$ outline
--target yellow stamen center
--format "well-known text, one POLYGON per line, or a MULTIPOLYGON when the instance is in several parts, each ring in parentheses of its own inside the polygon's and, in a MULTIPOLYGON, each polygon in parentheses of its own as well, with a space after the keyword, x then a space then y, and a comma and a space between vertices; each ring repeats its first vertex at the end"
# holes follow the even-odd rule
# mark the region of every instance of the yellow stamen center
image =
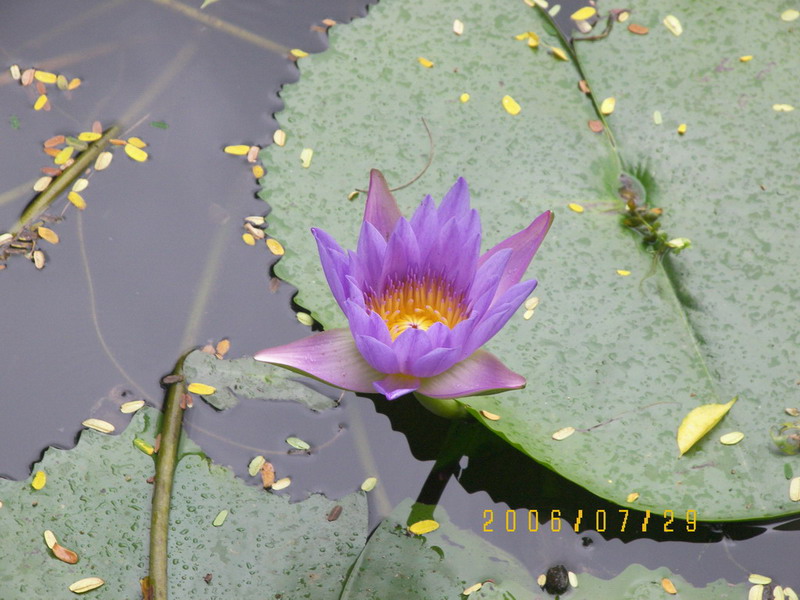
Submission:
POLYGON ((401 280, 389 280, 381 293, 365 293, 365 303, 367 307, 380 315, 386 323, 393 340, 409 328, 426 330, 439 321, 450 328, 469 317, 469 309, 463 293, 456 293, 451 282, 440 276, 429 275, 419 276, 412 274, 401 280))

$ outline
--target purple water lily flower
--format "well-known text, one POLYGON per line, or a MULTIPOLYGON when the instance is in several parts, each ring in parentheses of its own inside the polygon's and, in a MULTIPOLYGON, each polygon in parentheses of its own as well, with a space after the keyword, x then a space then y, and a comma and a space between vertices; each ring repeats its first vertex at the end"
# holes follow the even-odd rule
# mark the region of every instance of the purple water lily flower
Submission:
POLYGON ((427 398, 448 399, 520 388, 525 386, 525 378, 507 368, 497 357, 479 348, 499 331, 535 288, 536 280, 520 281, 552 222, 552 212, 544 212, 527 227, 480 255, 481 227, 477 210, 470 209, 467 182, 460 177, 436 208, 433 199, 427 195, 410 220, 403 218, 381 172, 373 169, 357 251, 344 251, 326 231, 314 228, 322 266, 333 295, 349 321, 349 329, 331 329, 283 346, 263 350, 255 355, 256 360, 285 366, 344 389, 365 393, 379 393, 392 400, 412 391, 427 398))

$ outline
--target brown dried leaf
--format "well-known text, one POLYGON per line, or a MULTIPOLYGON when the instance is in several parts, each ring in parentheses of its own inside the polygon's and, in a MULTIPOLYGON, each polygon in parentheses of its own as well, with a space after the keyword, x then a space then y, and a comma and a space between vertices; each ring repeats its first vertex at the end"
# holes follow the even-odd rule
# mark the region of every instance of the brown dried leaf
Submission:
POLYGON ((76 564, 79 558, 77 553, 62 546, 56 542, 51 549, 55 557, 64 562, 70 564, 76 564))

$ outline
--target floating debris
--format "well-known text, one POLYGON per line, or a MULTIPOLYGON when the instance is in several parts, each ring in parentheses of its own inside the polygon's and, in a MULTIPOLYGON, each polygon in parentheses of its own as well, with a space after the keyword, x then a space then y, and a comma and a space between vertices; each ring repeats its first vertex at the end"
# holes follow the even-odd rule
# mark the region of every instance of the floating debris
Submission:
POLYGON ((662 587, 664 591, 671 595, 677 594, 677 590, 671 580, 667 578, 662 578, 661 583, 662 587))
POLYGON ((633 492, 629 494, 628 495, 626 499, 627 503, 632 503, 636 501, 640 496, 641 495, 637 492, 633 492))
POLYGON ((720 437, 720 442, 725 445, 733 445, 737 444, 745 438, 744 433, 740 432, 732 432, 725 434, 720 437))
POLYGON ((794 106, 787 104, 773 104, 773 110, 777 112, 790 112, 794 110, 794 106))
POLYGON ((712 403, 700 406, 693 409, 685 416, 678 429, 677 436, 677 441, 681 456, 687 452, 695 443, 701 439, 712 429, 716 426, 719 422, 729 411, 738 398, 734 398, 729 402, 725 404, 712 403))
POLYGON ((609 115, 613 113, 615 108, 616 102, 615 97, 608 97, 601 102, 600 109, 601 114, 605 115, 609 115))
POLYGON ((275 473, 273 465, 267 460, 260 468, 260 472, 262 481, 262 485, 264 489, 268 489, 274 484, 275 480, 275 473))
POLYGON ((279 129, 274 132, 273 136, 273 140, 276 145, 283 147, 286 143, 287 135, 285 131, 279 129))
POLYGON ((188 385, 187 390, 192 393, 203 396, 212 395, 216 392, 216 388, 212 386, 206 384, 194 382, 188 385))
POLYGON ((577 203, 569 203, 567 206, 569 209, 577 213, 583 213, 585 208, 581 205, 577 203))
POLYGON ((518 115, 521 111, 521 107, 510 95, 506 95, 501 99, 501 103, 503 107, 508 113, 512 115, 518 115))
POLYGON ((126 143, 124 147, 125 152, 129 157, 138 162, 142 162, 146 161, 148 157, 148 153, 143 150, 139 147, 130 143, 126 143))
POLYGON ((656 125, 661 125, 663 121, 662 115, 660 111, 658 110, 657 110, 653 112, 653 120, 656 125))
POLYGON ((556 58, 563 61, 569 61, 567 54, 560 48, 551 46, 550 49, 551 54, 556 58))
POLYGON ((301 152, 300 156, 301 164, 303 168, 310 168, 312 158, 314 153, 313 149, 309 148, 304 148, 301 152))
POLYGON ((482 410, 480 411, 479 411, 481 415, 482 416, 488 420, 493 421, 497 421, 501 419, 500 415, 490 412, 486 410, 482 410))
POLYGON ((244 243, 250 246, 254 246, 256 242, 255 237, 250 233, 243 233, 242 235, 242 239, 244 243))
POLYGON ((257 476, 260 472, 262 467, 266 462, 265 456, 259 455, 251 460, 248 466, 248 474, 252 477, 257 476))
POLYGON ((297 320, 302 324, 310 327, 313 325, 314 321, 310 314, 303 312, 298 312, 296 316, 297 320))
POLYGON ((616 272, 619 276, 625 277, 630 275, 631 273, 631 271, 622 269, 617 269, 616 272))
POLYGON ((667 29, 675 36, 680 36, 683 32, 683 28, 681 23, 678 18, 673 15, 667 15, 662 22, 667 29))
POLYGON ((155 448, 150 444, 146 441, 140 438, 135 438, 133 441, 133 445, 138 449, 148 455, 153 455, 155 452, 155 448))
POLYGON ((739 56, 739 61, 745 63, 743 62, 748 62, 752 60, 754 56, 750 55, 739 56))
POLYGON ((219 527, 223 525, 229 513, 228 509, 222 509, 217 515, 212 522, 213 527, 219 527))
POLYGON ((272 484, 271 489, 278 491, 285 489, 291 485, 291 477, 285 477, 276 481, 272 484))
POLYGON ((793 9, 788 9, 783 12, 780 16, 781 20, 785 22, 790 22, 796 20, 800 15, 800 11, 793 9))
POLYGON ((589 120, 587 124, 590 130, 595 133, 599 133, 603 132, 604 128, 602 121, 598 120, 589 120))
POLYGON ((370 492, 376 487, 378 480, 376 477, 369 477, 361 484, 360 489, 365 492, 370 492))
POLYGON ((645 26, 633 23, 629 24, 627 29, 632 33, 638 35, 645 35, 649 33, 649 28, 645 26))
POLYGON ((575 21, 584 21, 596 15, 597 12, 595 8, 591 6, 586 6, 579 9, 570 15, 570 18, 575 21))
POLYGON ((96 577, 89 577, 77 581, 70 585, 68 589, 73 593, 80 594, 99 588, 105 583, 103 579, 96 577))
POLYGON ((304 51, 300 49, 295 48, 290 50, 290 55, 294 57, 295 58, 303 58, 309 56, 309 53, 304 51))
POLYGON ((470 99, 470 94, 468 93, 462 93, 459 97, 459 99, 461 103, 465 103, 469 101, 470 99))
POLYGON ((440 525, 434 520, 422 520, 411 525, 407 528, 409 532, 415 535, 424 535, 428 533, 432 532, 438 529, 440 525))
POLYGON ((680 135, 684 135, 686 133, 687 129, 687 124, 683 123, 679 125, 677 129, 677 133, 680 135))
POLYGON ((31 487, 35 490, 40 490, 45 487, 47 479, 46 473, 42 470, 38 470, 35 474, 33 478, 31 483, 31 487))
POLYGON ((562 428, 552 434, 552 439, 557 441, 561 441, 569 437, 575 433, 576 429, 570 425, 566 427, 562 428))
POLYGON ((224 148, 224 152, 232 155, 241 156, 245 156, 248 152, 251 146, 247 145, 230 145, 225 147, 224 148))
POLYGON ((310 450, 311 446, 303 440, 297 437, 291 436, 285 440, 287 444, 298 450, 306 451, 310 450))
POLYGON ((453 23, 453 32, 457 35, 462 35, 464 31, 464 24, 461 20, 457 19, 455 19, 453 23))
POLYGON ((767 585, 773 582, 771 578, 763 575, 757 574, 749 574, 748 581, 753 584, 767 585))
POLYGON ((428 59, 423 57, 418 57, 418 61, 423 67, 428 68, 432 68, 434 65, 434 63, 428 59))
POLYGON ((94 418, 83 420, 82 425, 86 427, 97 431, 103 433, 112 433, 115 429, 114 425, 106 421, 94 418))
POLYGON ((277 240, 273 238, 269 238, 266 240, 266 244, 269 249, 271 253, 277 256, 284 256, 285 250, 281 243, 277 240))
POLYGON ((84 210, 86 207, 86 203, 82 196, 78 193, 74 191, 70 191, 67 196, 69 202, 79 210, 84 210))

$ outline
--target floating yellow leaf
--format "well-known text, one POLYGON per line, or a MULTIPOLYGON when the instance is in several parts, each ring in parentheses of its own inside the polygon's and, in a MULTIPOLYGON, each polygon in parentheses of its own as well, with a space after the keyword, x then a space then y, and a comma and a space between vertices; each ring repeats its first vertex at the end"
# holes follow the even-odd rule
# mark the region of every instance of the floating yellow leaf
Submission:
POLYGON ((190 383, 187 388, 190 393, 201 395, 211 395, 215 393, 216 389, 215 387, 206 384, 200 383, 190 383))
POLYGON ((790 22, 796 20, 800 15, 800 11, 793 9, 788 9, 783 12, 780 17, 784 22, 790 22))
POLYGON ((147 143, 137 137, 130 137, 127 139, 127 143, 132 145, 138 148, 143 148, 147 146, 147 143))
POLYGON ((632 273, 628 270, 620 269, 617 269, 616 272, 619 275, 624 277, 627 276, 628 276, 632 273))
POLYGON ((758 574, 749 574, 748 581, 753 584, 768 585, 773 581, 770 577, 758 574))
POLYGON ((144 440, 140 438, 135 438, 133 441, 133 445, 138 449, 147 455, 151 455, 155 453, 155 448, 150 444, 144 440))
POLYGON ((512 115, 518 115, 521 111, 521 107, 510 95, 506 95, 501 99, 501 103, 503 107, 508 113, 512 115))
POLYGON ((600 108, 600 112, 604 115, 609 115, 614 112, 616 102, 615 97, 608 97, 602 101, 600 108))
POLYGON ((667 593, 673 595, 677 594, 677 590, 671 580, 667 578, 662 578, 661 582, 663 590, 667 593))
POLYGON ((296 58, 303 58, 308 56, 309 54, 306 52, 300 49, 295 48, 290 51, 290 54, 296 58))
POLYGON ((427 68, 431 68, 435 65, 434 64, 433 62, 423 57, 418 57, 418 61, 423 67, 427 68))
POLYGON ((148 157, 148 153, 132 144, 128 143, 124 147, 125 152, 129 157, 138 162, 143 162, 147 160, 148 157))
POLYGON ((45 486, 46 482, 46 472, 40 470, 35 473, 31 485, 34 490, 41 490, 45 486))
POLYGON ((38 111, 42 109, 44 107, 48 100, 47 96, 45 94, 41 94, 37 99, 34 104, 34 109, 38 111))
POLYGON ((376 477, 367 477, 361 485, 361 490, 365 492, 369 492, 373 490, 377 484, 378 481, 376 477))
POLYGON ((584 208, 582 205, 575 203, 569 203, 568 206, 569 209, 577 213, 582 213, 584 212, 584 208))
POLYGON ((461 20, 457 19, 455 19, 453 23, 453 32, 457 35, 462 35, 464 31, 464 24, 461 20))
POLYGON ((57 79, 57 75, 53 73, 44 71, 36 70, 34 74, 35 79, 43 83, 47 84, 51 84, 56 83, 57 79))
POLYGON ((285 253, 285 249, 279 241, 273 238, 269 238, 266 240, 266 244, 269 249, 271 253, 277 256, 281 256, 285 253))
POLYGON ((628 503, 632 503, 636 501, 640 496, 641 495, 637 492, 632 492, 627 496, 626 500, 628 503))
POLYGON ((82 424, 86 427, 98 431, 102 433, 112 433, 115 429, 114 425, 106 421, 94 418, 90 418, 83 421, 82 424))
POLYGON ((717 425, 722 418, 726 415, 738 398, 734 398, 729 402, 725 404, 708 404, 697 407, 690 411, 683 420, 679 427, 677 434, 677 441, 681 455, 685 454, 691 447, 717 425))
POLYGON ((416 535, 423 535, 429 533, 438 529, 440 524, 434 520, 424 520, 415 523, 409 526, 408 529, 409 532, 416 535))
POLYGON ((259 179, 265 175, 265 171, 263 167, 260 165, 253 165, 252 170, 253 176, 257 179, 259 179))
POLYGON ((243 233, 242 235, 242 239, 246 244, 250 246, 254 246, 256 242, 255 243, 255 239, 253 235, 249 233, 243 233))
POLYGON ((142 408, 145 404, 145 400, 133 400, 135 401, 124 402, 120 407, 120 412, 124 414, 130 414, 134 413, 142 408))
POLYGON ((773 106, 773 110, 777 112, 790 112, 794 110, 794 106, 787 104, 774 104, 773 106))
POLYGON ((286 141, 286 132, 278 128, 273 135, 273 139, 274 143, 281 147, 285 145, 286 141))
POLYGON ((230 154, 235 155, 242 156, 246 155, 249 151, 250 147, 249 145, 231 145, 224 147, 224 152, 230 154))
POLYGON ((560 48, 555 47, 551 47, 550 49, 554 57, 563 61, 569 61, 569 59, 565 52, 560 48))
POLYGON ((73 146, 67 146, 67 147, 59 151, 54 158, 54 163, 57 165, 62 165, 66 163, 71 157, 75 149, 73 146))
POLYGON ((82 594, 100 587, 105 583, 103 579, 96 577, 89 577, 77 581, 70 585, 68 589, 74 593, 78 594, 82 594))
POLYGON ((570 425, 566 427, 562 428, 552 434, 551 438, 557 441, 561 441, 569 437, 575 433, 576 429, 570 425))
POLYGON ((500 415, 498 415, 489 411, 485 410, 481 410, 480 413, 484 418, 488 420, 495 421, 500 420, 500 415))
POLYGON ((459 98, 460 102, 465 103, 469 101, 470 99, 470 94, 466 93, 462 93, 459 98))
POLYGON ((98 156, 95 162, 94 167, 97 171, 103 170, 107 168, 110 164, 113 158, 113 154, 108 151, 102 151, 98 156))
POLYGON ((70 203, 71 203, 78 209, 83 211, 86 207, 86 203, 82 196, 78 192, 70 191, 67 197, 70 203))
POLYGON ((585 20, 590 18, 594 16, 597 12, 595 8, 590 6, 586 6, 574 12, 570 17, 572 20, 579 21, 585 20))
POLYGON ((37 230, 38 235, 43 239, 53 244, 59 244, 59 237, 56 232, 46 227, 40 226, 37 230))
POLYGON ((754 56, 750 55, 745 55, 739 57, 740 62, 748 62, 752 60, 754 56))

